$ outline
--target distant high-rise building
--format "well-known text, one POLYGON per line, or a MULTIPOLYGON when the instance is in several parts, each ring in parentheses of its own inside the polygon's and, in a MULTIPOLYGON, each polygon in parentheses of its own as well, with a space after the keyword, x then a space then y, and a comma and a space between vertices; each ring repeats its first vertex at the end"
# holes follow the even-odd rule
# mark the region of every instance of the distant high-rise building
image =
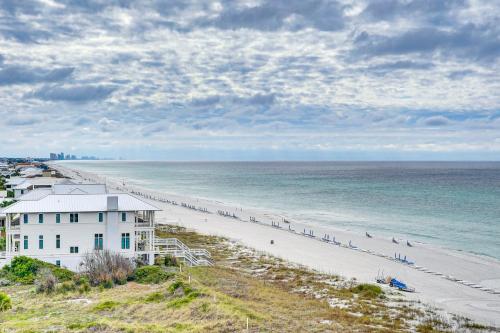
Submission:
POLYGON ((77 159, 76 155, 71 155, 71 160, 76 160, 77 159))
POLYGON ((59 155, 58 153, 58 158, 56 159, 60 160, 64 160, 64 154, 62 151, 59 155))
POLYGON ((58 158, 57 154, 55 153, 50 153, 50 160, 57 160, 58 158))
POLYGON ((65 158, 66 160, 70 160, 71 158, 69 154, 66 154, 65 158))

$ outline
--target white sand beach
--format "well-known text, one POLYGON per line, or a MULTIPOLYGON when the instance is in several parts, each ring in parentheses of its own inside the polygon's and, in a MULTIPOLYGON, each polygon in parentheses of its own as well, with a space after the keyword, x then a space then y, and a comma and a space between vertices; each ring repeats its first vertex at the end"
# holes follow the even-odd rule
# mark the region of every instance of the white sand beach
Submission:
MULTIPOLYGON (((400 240, 399 244, 393 243, 391 239, 380 237, 374 233, 370 239, 363 234, 310 225, 307 221, 283 223, 282 217, 263 211, 231 206, 216 201, 184 197, 123 186, 108 179, 108 185, 119 187, 123 190, 132 190, 161 200, 147 199, 163 210, 157 214, 159 223, 177 224, 207 234, 223 236, 237 241, 242 244, 284 259, 324 272, 340 275, 347 278, 355 278, 360 281, 373 283, 378 271, 384 270, 384 274, 399 278, 416 289, 416 293, 406 293, 407 297, 438 307, 452 314, 462 315, 480 323, 500 327, 500 261, 493 259, 414 242, 410 239, 412 247, 407 246, 406 240, 400 240), (410 266, 393 259, 396 252, 416 264, 410 266), (341 242, 342 246, 335 245, 321 240, 325 233, 341 242), (206 208, 208 212, 182 207, 181 202, 200 208, 206 208), (221 216, 216 212, 220 210, 235 214, 237 218, 221 216), (304 230, 314 230, 314 238, 301 235, 304 230), (280 222, 280 228, 270 226, 273 222, 280 222), (255 217, 258 223, 250 222, 250 217, 255 217), (349 241, 357 248, 348 248, 349 241), (175 201, 177 205, 165 201, 175 201), (295 232, 289 231, 289 225, 295 232)), ((103 179, 91 174, 73 171, 59 165, 53 166, 70 177, 82 180, 104 181, 103 179)))

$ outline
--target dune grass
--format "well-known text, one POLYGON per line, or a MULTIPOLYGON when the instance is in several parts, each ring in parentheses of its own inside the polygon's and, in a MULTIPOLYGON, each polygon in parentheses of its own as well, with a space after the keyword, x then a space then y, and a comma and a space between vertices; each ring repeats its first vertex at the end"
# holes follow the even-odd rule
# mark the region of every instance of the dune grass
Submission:
MULTIPOLYGON (((0 332, 246 332, 246 324, 248 319, 249 332, 405 332, 418 330, 424 332, 447 332, 451 327, 422 310, 403 301, 396 302, 393 297, 400 297, 398 293, 392 295, 373 285, 358 284, 352 280, 348 281, 336 276, 328 276, 263 255, 216 237, 204 236, 178 228, 165 231, 159 231, 157 235, 165 237, 176 236, 191 247, 208 247, 215 259, 215 266, 190 268, 186 267, 157 284, 141 284, 133 282, 107 289, 95 287, 86 292, 77 290, 49 295, 35 293, 33 286, 25 285, 4 287, 0 289, 12 298, 12 309, 0 313, 0 332)), ((468 322, 469 329, 474 325, 468 322)))

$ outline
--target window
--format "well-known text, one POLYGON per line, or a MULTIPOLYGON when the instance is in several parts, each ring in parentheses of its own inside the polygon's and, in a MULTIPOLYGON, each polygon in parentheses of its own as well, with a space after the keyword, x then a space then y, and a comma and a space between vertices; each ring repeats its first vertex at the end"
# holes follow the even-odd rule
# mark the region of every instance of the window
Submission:
POLYGON ((44 245, 43 235, 39 235, 39 249, 43 249, 44 245))
POLYGON ((98 222, 103 222, 103 219, 104 215, 101 211, 99 214, 98 212, 98 222))
POLYGON ((44 218, 43 214, 39 214, 38 217, 38 223, 43 223, 43 218, 44 218))
POLYGON ((28 248, 28 237, 26 234, 24 237, 24 250, 27 250, 28 248))
POLYGON ((121 220, 122 222, 126 222, 126 216, 127 218, 126 212, 122 212, 121 215, 121 220))
POLYGON ((70 213, 70 223, 78 223, 78 213, 70 213))
POLYGON ((56 249, 60 249, 61 245, 61 239, 60 235, 56 235, 56 249))
POLYGON ((56 266, 61 267, 61 261, 60 260, 56 260, 56 266))
POLYGON ((61 214, 60 213, 56 213, 56 223, 60 223, 61 221, 61 214))
POLYGON ((78 246, 71 246, 70 249, 70 253, 79 253, 79 249, 78 246))
POLYGON ((95 238, 94 247, 95 250, 102 250, 103 248, 103 234, 95 234, 95 238))
POLYGON ((27 224, 28 222, 28 214, 23 214, 23 220, 24 224, 27 224))
POLYGON ((128 233, 122 233, 121 236, 121 248, 124 249, 130 249, 130 234, 128 233))

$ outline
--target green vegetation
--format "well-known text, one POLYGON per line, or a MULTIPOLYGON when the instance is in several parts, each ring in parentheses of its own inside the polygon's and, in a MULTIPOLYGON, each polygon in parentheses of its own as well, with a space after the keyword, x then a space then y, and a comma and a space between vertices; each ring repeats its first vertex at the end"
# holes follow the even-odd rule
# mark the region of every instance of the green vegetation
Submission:
POLYGON ((350 289, 352 292, 359 295, 360 297, 373 299, 379 297, 383 294, 383 292, 380 286, 375 285, 371 284, 360 284, 350 289))
POLYGON ((6 238, 1 236, 0 237, 0 251, 5 251, 6 249, 6 238))
POLYGON ((0 312, 8 310, 12 308, 11 300, 9 296, 6 294, 0 291, 0 312))
POLYGON ((175 296, 175 298, 167 303, 167 306, 173 308, 179 308, 191 302, 195 299, 202 295, 201 293, 189 286, 181 280, 178 280, 169 286, 168 290, 171 295, 175 296))
POLYGON ((119 304, 119 303, 114 301, 108 300, 98 303, 93 309, 95 311, 102 311, 111 310, 118 306, 119 304))
POLYGON ((0 203, 0 208, 4 208, 8 206, 9 206, 15 202, 14 200, 6 200, 8 201, 4 201, 0 203))
POLYGON ((0 272, 0 278, 3 278, 13 283, 28 284, 33 284, 37 274, 40 269, 45 268, 51 271, 51 272, 58 281, 67 281, 73 279, 74 273, 68 270, 46 262, 24 256, 16 256, 9 265, 4 266, 0 272))
MULTIPOLYGON (((189 246, 209 248, 217 265, 209 267, 182 267, 182 271, 167 272, 168 278, 164 276, 164 267, 139 267, 135 272, 133 281, 107 289, 101 286, 90 287, 90 280, 80 275, 73 275, 72 279, 58 283, 54 293, 36 293, 32 285, 11 285, 1 289, 12 297, 12 309, 0 312, 1 331, 12 332, 245 332, 248 319, 250 332, 403 332, 414 331, 431 332, 464 331, 475 326, 471 322, 463 321, 463 325, 455 322, 449 323, 420 305, 406 302, 399 293, 381 289, 377 286, 357 283, 353 280, 347 281, 336 276, 322 274, 288 263, 276 258, 264 256, 220 238, 200 235, 180 228, 174 228, 156 233, 163 237, 177 237, 189 246)), ((480 331, 495 331, 486 327, 480 331)))
POLYGON ((167 273, 162 267, 156 266, 143 266, 136 269, 134 273, 133 278, 136 282, 140 283, 151 284, 156 284, 164 282, 168 280, 174 273, 167 273))

